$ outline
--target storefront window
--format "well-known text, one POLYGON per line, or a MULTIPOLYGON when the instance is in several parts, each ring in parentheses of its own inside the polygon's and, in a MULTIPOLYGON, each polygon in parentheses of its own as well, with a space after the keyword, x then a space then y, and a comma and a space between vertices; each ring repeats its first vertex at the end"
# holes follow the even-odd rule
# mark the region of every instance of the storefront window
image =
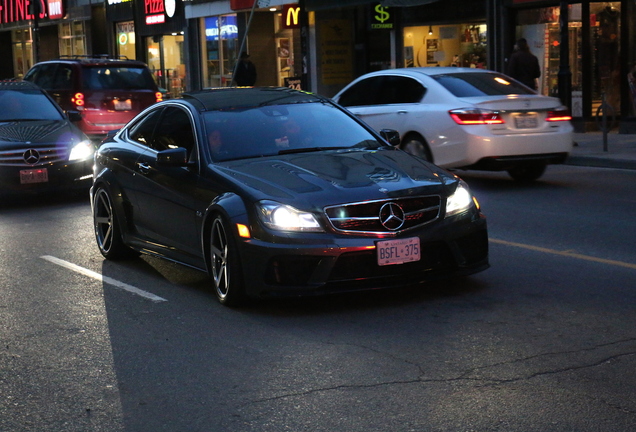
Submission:
POLYGON ((172 35, 163 35, 146 38, 146 45, 148 61, 148 65, 159 87, 171 97, 178 97, 185 89, 185 79, 186 73, 183 46, 184 38, 183 34, 174 34, 172 35))
POLYGON ((203 50, 203 68, 204 86, 209 87, 221 87, 229 85, 232 79, 233 69, 239 55, 238 51, 239 49, 237 19, 237 15, 227 15, 223 16, 207 17, 202 20, 204 40, 202 44, 203 50))
POLYGON ((130 59, 136 59, 135 46, 135 37, 134 22, 131 21, 116 23, 117 45, 117 55, 130 59))
POLYGON ((83 21, 75 21, 75 22, 59 24, 59 30, 60 40, 59 45, 60 55, 65 56, 72 56, 85 55, 87 54, 86 45, 86 35, 83 21))
POLYGON ((455 25, 404 27, 405 67, 447 66, 487 68, 487 28, 485 24, 473 23, 455 25))
POLYGON ((31 29, 25 29, 23 30, 15 30, 11 33, 13 49, 13 55, 14 73, 17 78, 22 78, 27 71, 29 70, 33 63, 33 55, 32 46, 31 29))

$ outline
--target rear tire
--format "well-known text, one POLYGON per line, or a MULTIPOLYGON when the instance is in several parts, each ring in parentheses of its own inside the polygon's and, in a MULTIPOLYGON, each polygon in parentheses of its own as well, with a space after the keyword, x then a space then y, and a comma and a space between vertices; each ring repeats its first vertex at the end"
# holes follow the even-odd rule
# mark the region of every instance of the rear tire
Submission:
POLYGON ((420 136, 410 135, 405 138, 401 146, 401 149, 413 155, 417 156, 430 162, 434 162, 429 148, 424 139, 420 136))
POLYGON ((116 214, 109 194, 105 189, 100 187, 95 193, 93 201, 93 213, 94 227, 97 244, 102 255, 107 259, 114 260, 130 258, 136 255, 134 251, 125 245, 122 239, 122 234, 116 214))
POLYGON ((227 222, 224 219, 221 215, 216 215, 212 223, 210 234, 210 275, 212 279, 216 296, 220 303, 227 306, 238 306, 245 302, 246 298, 242 276, 240 258, 235 240, 227 222))
POLYGON ((543 163, 528 163, 526 164, 520 165, 514 168, 507 170, 508 173, 514 180, 522 182, 527 182, 536 180, 543 175, 546 169, 547 164, 543 163))

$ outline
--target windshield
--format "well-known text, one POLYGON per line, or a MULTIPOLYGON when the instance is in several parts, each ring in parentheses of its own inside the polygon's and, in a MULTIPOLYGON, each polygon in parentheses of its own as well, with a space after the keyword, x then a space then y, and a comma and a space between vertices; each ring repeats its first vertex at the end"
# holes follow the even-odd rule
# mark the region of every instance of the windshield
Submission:
POLYGON ((0 111, 0 121, 31 120, 62 120, 63 116, 46 96, 40 90, 23 90, 19 91, 7 90, 0 90, 0 107, 3 107, 0 111))
POLYGON ((86 67, 83 71, 83 87, 88 90, 142 90, 144 89, 153 90, 155 86, 152 76, 146 68, 142 67, 86 67))
POLYGON ((458 97, 472 97, 519 94, 535 94, 535 92, 511 78, 499 73, 450 73, 452 74, 436 75, 430 77, 434 79, 454 95, 458 97))
POLYGON ((245 109, 222 111, 209 111, 204 114, 209 147, 213 160, 218 161, 301 152, 337 149, 358 149, 377 148, 383 145, 369 132, 354 120, 332 105, 321 102, 305 102, 301 103, 278 105, 270 105, 245 109))

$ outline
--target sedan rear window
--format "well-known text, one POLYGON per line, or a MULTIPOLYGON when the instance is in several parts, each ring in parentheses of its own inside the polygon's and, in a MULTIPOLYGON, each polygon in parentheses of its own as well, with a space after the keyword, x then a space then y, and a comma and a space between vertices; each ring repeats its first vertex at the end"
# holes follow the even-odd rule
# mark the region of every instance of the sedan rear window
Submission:
POLYGON ((474 97, 500 95, 523 94, 536 94, 533 91, 509 77, 496 73, 451 73, 453 74, 435 75, 431 77, 443 86, 454 95, 458 97, 474 97))
POLYGON ((88 67, 83 69, 83 88, 89 90, 144 90, 142 89, 154 90, 155 86, 152 76, 146 68, 138 67, 88 67))

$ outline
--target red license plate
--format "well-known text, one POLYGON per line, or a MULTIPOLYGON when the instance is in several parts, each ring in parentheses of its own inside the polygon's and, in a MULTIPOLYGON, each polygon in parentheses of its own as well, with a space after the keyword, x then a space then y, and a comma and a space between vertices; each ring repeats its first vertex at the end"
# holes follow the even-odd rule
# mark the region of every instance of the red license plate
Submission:
POLYGON ((420 260, 420 241, 419 237, 401 239, 380 241, 376 242, 377 260, 378 265, 382 266, 387 265, 401 264, 420 260))
POLYGON ((48 173, 47 168, 39 168, 41 169, 36 169, 20 170, 20 180, 21 184, 26 184, 37 183, 48 182, 48 173))

